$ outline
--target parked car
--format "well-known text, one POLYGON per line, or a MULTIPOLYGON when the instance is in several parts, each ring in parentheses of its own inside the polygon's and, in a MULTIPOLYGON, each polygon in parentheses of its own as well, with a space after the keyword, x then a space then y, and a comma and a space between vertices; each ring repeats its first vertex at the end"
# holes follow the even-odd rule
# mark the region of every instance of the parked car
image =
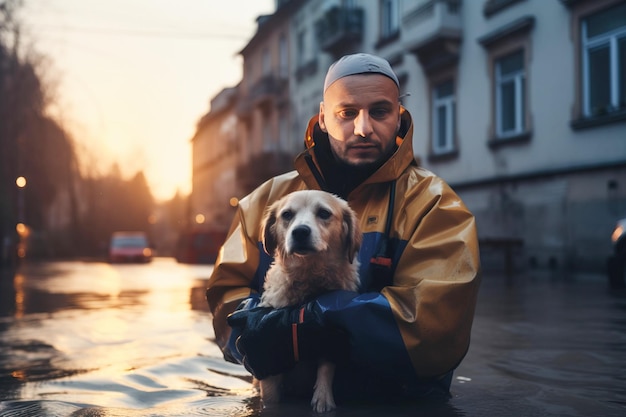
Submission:
POLYGON ((152 250, 146 233, 142 232, 133 232, 126 231, 122 232, 114 232, 111 237, 108 254, 110 263, 119 263, 123 262, 138 263, 146 263, 152 261, 152 250))
POLYGON ((626 282, 626 218, 618 220, 611 236, 611 240, 613 245, 613 252, 609 258, 607 264, 609 283, 612 288, 626 288, 626 282))
POLYGON ((221 246, 225 242, 226 235, 226 231, 206 230, 191 230, 182 232, 179 237, 176 249, 176 260, 180 263, 209 264, 214 263, 216 259, 221 246))

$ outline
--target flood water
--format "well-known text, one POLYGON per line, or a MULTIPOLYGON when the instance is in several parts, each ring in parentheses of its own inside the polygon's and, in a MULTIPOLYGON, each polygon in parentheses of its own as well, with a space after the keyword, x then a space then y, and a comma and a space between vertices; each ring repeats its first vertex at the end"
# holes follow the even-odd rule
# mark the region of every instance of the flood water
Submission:
MULTIPOLYGON (((95 262, 60 262, 23 265, 15 276, 3 276, 0 291, 0 416, 312 416, 308 404, 285 404, 263 409, 246 370, 224 361, 213 339, 211 320, 203 295, 212 266, 182 265, 169 258, 157 258, 149 265, 113 265, 95 262)), ((339 408, 326 416, 626 416, 626 293, 608 291, 605 279, 599 275, 555 275, 545 272, 528 272, 508 279, 497 273, 486 273, 482 284, 470 351, 454 375, 450 400, 444 404, 338 404, 339 408)))

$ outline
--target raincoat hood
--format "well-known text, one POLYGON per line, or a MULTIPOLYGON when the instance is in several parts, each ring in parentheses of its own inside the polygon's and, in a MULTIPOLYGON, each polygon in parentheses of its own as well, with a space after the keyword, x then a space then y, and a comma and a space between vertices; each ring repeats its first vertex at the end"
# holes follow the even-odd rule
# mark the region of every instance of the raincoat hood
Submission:
MULTIPOLYGON (((412 140, 413 130, 413 124, 411 114, 402 106, 400 113, 401 124, 396 141, 397 148, 390 158, 368 178, 360 185, 393 181, 410 165, 417 165, 413 152, 412 140)), ((305 136, 305 150, 295 159, 295 167, 309 189, 323 189, 323 173, 320 168, 319 157, 316 153, 316 146, 323 141, 328 144, 328 135, 322 131, 319 125, 319 116, 315 115, 309 121, 305 136)))

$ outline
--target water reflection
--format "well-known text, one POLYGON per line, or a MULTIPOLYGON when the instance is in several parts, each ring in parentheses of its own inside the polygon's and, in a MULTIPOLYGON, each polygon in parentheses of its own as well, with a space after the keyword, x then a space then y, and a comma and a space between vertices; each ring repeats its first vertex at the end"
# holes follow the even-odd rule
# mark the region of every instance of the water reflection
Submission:
MULTIPOLYGON (((204 292, 212 266, 181 265, 170 259, 157 259, 150 265, 111 265, 104 263, 65 262, 25 265, 15 274, 2 276, 0 296, 0 415, 87 416, 311 416, 308 403, 289 403, 263 409, 246 370, 224 361, 214 339, 204 292)), ((440 404, 342 404, 331 416, 441 416, 536 415, 556 416, 625 415, 626 403, 626 294, 608 292, 598 277, 582 278, 529 275, 504 279, 495 275, 485 277, 479 300, 470 352, 455 374, 450 402, 440 404)))
POLYGON ((111 265, 104 263, 65 262, 27 265, 12 276, 5 272, 2 278, 2 295, 0 306, 0 316, 12 316, 19 318, 26 314, 76 309, 89 310, 134 308, 141 305, 149 309, 164 311, 186 309, 208 311, 204 294, 211 266, 182 266, 162 259, 149 267, 142 265, 111 265))
MULTIPOLYGON (((136 370, 166 363, 171 358, 181 358, 177 364, 185 371, 183 360, 196 357, 203 352, 221 358, 219 350, 205 339, 210 333, 206 302, 201 303, 198 294, 204 291, 211 267, 181 266, 170 260, 159 260, 149 267, 137 265, 110 265, 103 263, 59 263, 26 265, 12 277, 4 275, 0 327, 3 333, 0 343, 0 388, 4 399, 62 397, 70 386, 70 398, 102 400, 102 394, 107 393, 105 402, 123 407, 143 407, 152 405, 144 388, 155 388, 150 384, 135 390, 136 370), (80 374, 89 375, 79 379, 70 377, 80 374), (122 376, 123 382, 115 382, 122 376)), ((166 385, 156 392, 152 396, 160 402, 167 402, 168 397, 177 398, 190 390, 197 395, 198 391, 191 388, 172 389, 166 385)), ((163 386, 165 373, 154 380, 163 386)), ((206 370, 204 365, 196 371, 206 377, 206 370)), ((189 368, 182 374, 189 376, 189 368)))

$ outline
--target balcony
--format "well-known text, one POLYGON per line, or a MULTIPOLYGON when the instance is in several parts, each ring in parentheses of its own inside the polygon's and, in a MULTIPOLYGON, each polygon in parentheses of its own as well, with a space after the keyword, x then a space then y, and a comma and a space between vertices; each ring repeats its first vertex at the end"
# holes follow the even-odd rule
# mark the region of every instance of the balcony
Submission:
POLYGON ((314 57, 308 61, 298 66, 295 72, 295 78, 298 83, 302 82, 303 80, 316 74, 318 70, 318 58, 314 57))
POLYGON ((462 37, 461 0, 429 0, 406 14, 403 19, 402 36, 404 45, 407 50, 415 54, 426 73, 431 73, 451 65, 458 63, 460 45, 462 37))
POLYGON ((263 77, 253 85, 250 90, 248 100, 257 105, 261 105, 268 102, 274 102, 279 103, 286 99, 288 95, 288 82, 286 78, 279 77, 275 75, 268 75, 263 77))
POLYGON ((335 56, 339 56, 353 48, 362 41, 363 33, 364 12, 362 8, 348 7, 340 7, 336 6, 328 10, 315 24, 316 35, 321 49, 335 56))
POLYGON ((248 118, 254 107, 277 106, 285 104, 288 99, 288 79, 271 74, 263 77, 253 84, 247 94, 238 96, 236 111, 237 115, 242 118, 248 118))

